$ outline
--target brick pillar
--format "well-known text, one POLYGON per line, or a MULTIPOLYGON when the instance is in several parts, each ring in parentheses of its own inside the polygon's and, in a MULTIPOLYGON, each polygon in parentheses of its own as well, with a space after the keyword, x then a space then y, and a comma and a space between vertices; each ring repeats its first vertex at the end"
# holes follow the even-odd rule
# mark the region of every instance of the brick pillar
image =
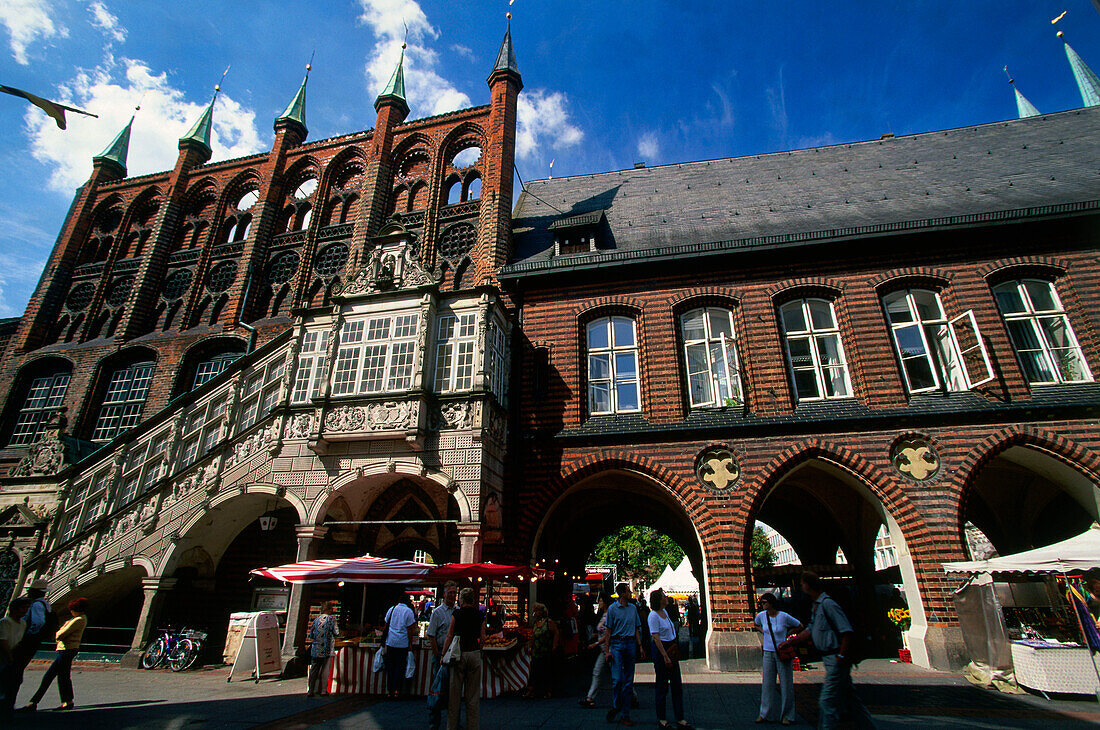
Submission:
POLYGON ((409 108, 392 98, 380 97, 376 102, 377 116, 362 180, 362 198, 353 238, 351 242, 349 260, 363 261, 367 240, 377 232, 384 219, 393 184, 392 153, 395 129, 407 116, 409 108))
POLYGON ((164 598, 172 589, 176 585, 177 579, 160 577, 142 578, 142 584, 144 595, 144 601, 135 631, 130 650, 122 657, 121 666, 135 668, 139 666, 144 647, 151 638, 154 629, 157 616, 164 598))
POLYGON ((483 150, 484 166, 477 243, 473 257, 474 271, 474 282, 478 284, 495 283, 496 271, 507 262, 511 252, 511 220, 517 108, 518 95, 523 86, 520 76, 516 71, 497 69, 491 74, 488 81, 491 91, 491 104, 487 131, 487 148, 483 150))
MULTIPOLYGON (((284 667, 287 667, 288 659, 293 657, 297 648, 304 644, 307 629, 309 604, 306 599, 307 587, 301 584, 292 584, 288 603, 286 628, 282 651, 284 667)), ((301 562, 312 559, 316 554, 320 541, 328 531, 327 527, 308 524, 295 526, 298 543, 296 562, 301 562)))

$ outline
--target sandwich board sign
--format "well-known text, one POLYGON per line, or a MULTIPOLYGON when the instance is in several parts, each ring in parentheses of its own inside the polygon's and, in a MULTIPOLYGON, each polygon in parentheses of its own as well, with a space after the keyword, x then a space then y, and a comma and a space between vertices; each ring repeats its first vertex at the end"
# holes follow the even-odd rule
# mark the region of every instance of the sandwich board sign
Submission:
POLYGON ((235 674, 247 672, 257 683, 261 675, 282 672, 278 619, 275 613, 268 611, 232 614, 231 620, 245 621, 244 635, 235 657, 227 682, 231 681, 235 674))

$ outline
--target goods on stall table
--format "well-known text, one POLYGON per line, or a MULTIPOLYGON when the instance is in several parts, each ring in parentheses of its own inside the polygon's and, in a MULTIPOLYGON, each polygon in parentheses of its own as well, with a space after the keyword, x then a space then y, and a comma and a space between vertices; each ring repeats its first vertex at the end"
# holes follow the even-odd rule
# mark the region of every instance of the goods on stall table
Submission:
POLYGON ((490 636, 484 642, 482 648, 486 651, 505 651, 511 649, 517 645, 519 640, 518 637, 513 636, 509 637, 505 636, 490 636))

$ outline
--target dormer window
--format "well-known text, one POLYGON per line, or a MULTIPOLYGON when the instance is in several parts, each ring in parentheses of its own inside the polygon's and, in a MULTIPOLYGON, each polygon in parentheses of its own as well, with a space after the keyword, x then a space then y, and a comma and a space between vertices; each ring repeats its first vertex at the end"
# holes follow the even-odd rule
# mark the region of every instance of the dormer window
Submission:
POLYGON ((604 219, 604 210, 569 217, 555 221, 548 226, 554 238, 554 255, 559 256, 586 253, 593 253, 598 250, 599 232, 604 219))

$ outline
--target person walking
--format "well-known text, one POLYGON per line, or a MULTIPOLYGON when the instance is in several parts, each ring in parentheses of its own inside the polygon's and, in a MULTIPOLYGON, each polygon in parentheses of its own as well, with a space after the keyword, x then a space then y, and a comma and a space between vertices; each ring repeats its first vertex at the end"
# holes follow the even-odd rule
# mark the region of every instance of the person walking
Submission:
POLYGON ((696 644, 700 636, 700 608, 695 596, 689 596, 686 608, 686 615, 689 634, 690 651, 693 659, 695 657, 697 649, 696 644))
POLYGON ((549 619, 548 610, 545 604, 536 602, 532 606, 532 661, 528 689, 524 696, 545 699, 551 697, 552 669, 554 655, 560 646, 560 635, 556 623, 549 619))
POLYGON ((655 704, 658 726, 662 728, 672 728, 666 717, 666 697, 671 687, 673 709, 677 722, 677 726, 683 730, 692 730, 692 726, 684 719, 682 692, 682 679, 679 662, 680 656, 676 622, 670 617, 668 609, 669 600, 662 589, 658 588, 650 594, 650 612, 647 620, 655 651, 653 658, 655 674, 655 704))
MULTIPOLYGON (((458 595, 458 589, 456 581, 449 581, 444 585, 443 602, 432 610, 427 632, 433 656, 432 663, 432 675, 433 681, 440 670, 446 638, 449 633, 458 595)), ((429 727, 433 730, 439 730, 442 720, 442 712, 446 705, 439 701, 429 712, 429 727)), ((449 679, 444 691, 449 694, 449 679)))
POLYGON ((616 588, 618 600, 608 607, 604 648, 605 658, 612 663, 612 706, 607 715, 607 722, 614 722, 618 715, 623 725, 634 726, 630 715, 635 663, 638 657, 644 657, 641 633, 642 625, 637 606, 631 602, 632 594, 627 583, 619 583, 616 588))
POLYGON ((327 601, 322 604, 321 613, 311 623, 309 634, 311 642, 311 659, 308 676, 307 696, 327 695, 326 669, 334 651, 334 645, 337 632, 337 623, 334 613, 337 605, 335 601, 327 601))
POLYGON ((31 601, 24 620, 26 627, 23 636, 17 645, 13 654, 14 665, 17 675, 17 682, 21 684, 24 670, 44 642, 54 636, 59 624, 58 619, 45 596, 49 586, 45 579, 35 579, 28 589, 27 598, 31 601))
POLYGON ((30 599, 26 597, 19 597, 10 602, 7 616, 0 620, 0 720, 9 718, 12 714, 20 682, 15 663, 15 648, 21 639, 26 627, 23 619, 30 606, 30 599))
POLYGON ((601 593, 598 599, 598 610, 596 616, 595 627, 593 636, 587 647, 590 650, 597 650, 592 673, 592 681, 586 696, 579 701, 580 706, 588 709, 595 708, 595 696, 603 673, 608 664, 602 648, 604 644, 604 635, 606 631, 606 612, 612 600, 609 594, 601 593))
POLYGON ((779 649, 812 641, 821 654, 826 673, 819 697, 820 720, 818 726, 824 730, 837 727, 845 709, 849 708, 858 728, 874 728, 875 724, 869 712, 855 692, 851 677, 851 651, 854 632, 852 625, 839 604, 825 593, 821 578, 813 572, 804 572, 801 578, 802 591, 813 601, 813 611, 810 625, 793 638, 779 644, 779 649))
POLYGON ((56 676, 61 701, 60 710, 68 710, 73 708, 74 693, 71 678, 71 665, 78 651, 83 633, 87 624, 86 613, 89 602, 87 598, 80 597, 68 603, 68 607, 71 617, 56 633, 57 649, 58 654, 43 676, 38 689, 24 709, 31 711, 35 710, 56 676))
POLYGON ((800 621, 789 614, 779 610, 778 600, 773 593, 765 593, 760 600, 762 610, 756 615, 754 622, 763 635, 763 662, 761 700, 757 723, 780 721, 784 725, 791 725, 795 720, 793 677, 793 656, 783 659, 777 648, 782 640, 792 633, 801 632, 804 628, 800 621), (779 698, 777 703, 776 690, 777 675, 779 686, 779 698))
POLYGON ((409 651, 417 634, 417 623, 408 595, 402 592, 401 596, 385 615, 385 646, 384 665, 387 676, 387 696, 394 699, 399 698, 404 686, 409 651))
POLYGON ((444 645, 445 654, 453 641, 459 641, 461 654, 451 673, 448 709, 448 730, 457 730, 459 726, 460 702, 464 701, 466 712, 465 730, 479 730, 479 706, 482 682, 482 666, 481 647, 485 639, 485 622, 476 602, 475 591, 471 588, 464 588, 460 594, 460 608, 454 612, 444 645))

